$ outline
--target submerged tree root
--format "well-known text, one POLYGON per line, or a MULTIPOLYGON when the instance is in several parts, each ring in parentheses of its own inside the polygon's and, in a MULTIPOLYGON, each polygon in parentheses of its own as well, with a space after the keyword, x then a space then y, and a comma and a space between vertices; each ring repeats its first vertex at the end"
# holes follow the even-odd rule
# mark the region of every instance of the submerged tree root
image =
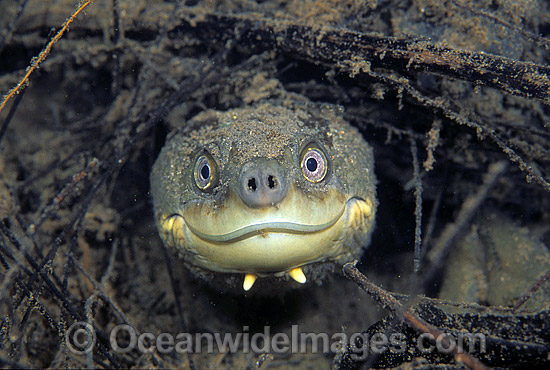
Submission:
MULTIPOLYGON (((370 369, 376 364, 380 367, 395 367, 421 356, 429 360, 420 364, 419 369, 431 369, 441 364, 444 368, 459 369, 464 365, 472 369, 488 369, 485 364, 496 367, 523 366, 527 367, 549 365, 546 355, 550 349, 550 344, 547 333, 550 328, 550 312, 546 310, 535 314, 518 315, 511 312, 497 313, 486 308, 485 312, 446 310, 445 303, 420 297, 414 301, 414 305, 401 303, 393 294, 376 285, 357 269, 353 263, 349 263, 344 266, 344 274, 370 295, 379 305, 391 311, 392 315, 373 325, 363 333, 363 343, 376 334, 402 333, 400 339, 406 342, 407 350, 403 352, 392 352, 388 347, 385 352, 370 351, 367 358, 356 359, 358 343, 352 343, 335 360, 335 370, 349 370, 363 368, 367 363, 370 369), (419 333, 439 343, 438 349, 448 349, 442 353, 432 352, 423 352, 418 350, 419 333), (467 344, 470 353, 465 351, 466 343, 458 344, 461 335, 471 335, 467 344), (477 348, 471 340, 481 333, 481 342, 477 348), (449 365, 448 356, 452 356, 457 366, 449 365), (474 350, 477 357, 471 356, 474 350), (402 325, 403 320, 407 325, 402 325)), ((407 364, 402 368, 407 368, 411 364, 407 364)), ((410 297, 403 297, 406 301, 410 297)))
MULTIPOLYGON (((442 336, 442 331, 435 327, 405 308, 392 294, 379 287, 372 282, 355 267, 355 263, 348 263, 343 266, 343 270, 346 276, 352 280, 362 289, 366 292, 378 303, 395 314, 402 315, 403 319, 416 330, 420 333, 425 333, 430 334, 435 338, 443 338, 444 345, 445 349, 450 347, 450 343, 447 337, 442 336)), ((457 346, 451 353, 458 364, 463 364, 474 370, 484 370, 489 368, 475 358, 467 353, 460 353, 457 346)))

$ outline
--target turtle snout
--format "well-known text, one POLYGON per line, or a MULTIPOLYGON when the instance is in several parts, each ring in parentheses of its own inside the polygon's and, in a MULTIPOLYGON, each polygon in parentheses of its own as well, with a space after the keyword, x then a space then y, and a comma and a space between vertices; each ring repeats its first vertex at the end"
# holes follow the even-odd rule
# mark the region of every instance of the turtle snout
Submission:
POLYGON ((281 202, 287 194, 287 185, 283 168, 276 160, 263 160, 259 159, 246 163, 242 169, 238 181, 239 194, 244 203, 251 208, 258 208, 262 207, 273 206, 281 202))

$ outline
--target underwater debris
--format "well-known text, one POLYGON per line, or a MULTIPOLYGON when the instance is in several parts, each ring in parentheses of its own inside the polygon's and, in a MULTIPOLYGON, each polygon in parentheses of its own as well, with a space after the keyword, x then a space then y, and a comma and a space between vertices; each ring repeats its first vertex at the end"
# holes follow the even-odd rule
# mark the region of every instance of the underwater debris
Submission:
POLYGON ((410 297, 402 295, 398 301, 392 294, 375 285, 352 264, 348 263, 344 267, 344 273, 383 306, 391 311, 391 315, 374 324, 364 332, 362 337, 357 337, 358 342, 347 347, 345 351, 335 358, 335 368, 343 370, 360 369, 367 363, 369 367, 392 368, 419 358, 424 358, 428 364, 448 364, 452 368, 456 368, 449 360, 453 358, 458 368, 464 365, 471 369, 487 369, 486 365, 494 367, 545 367, 550 363, 547 355, 550 351, 550 310, 544 310, 534 314, 518 314, 510 311, 494 312, 480 306, 470 306, 466 303, 449 306, 444 302, 418 296, 416 304, 410 305, 410 297), (399 334, 405 350, 395 351, 391 349, 381 352, 373 351, 368 345, 369 353, 361 353, 362 358, 358 360, 357 356, 365 346, 363 342, 377 333, 388 333, 399 334), (427 338, 448 351, 423 351, 422 338, 427 338), (428 335, 423 337, 419 333, 428 335))

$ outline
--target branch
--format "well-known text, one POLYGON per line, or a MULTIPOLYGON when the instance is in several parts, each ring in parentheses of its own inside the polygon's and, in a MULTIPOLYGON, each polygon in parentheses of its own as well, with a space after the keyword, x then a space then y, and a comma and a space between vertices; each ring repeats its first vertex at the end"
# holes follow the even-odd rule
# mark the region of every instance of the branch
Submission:
POLYGON ((550 67, 480 52, 453 49, 440 43, 433 43, 426 39, 414 38, 403 39, 328 27, 313 27, 285 21, 245 16, 232 16, 213 14, 208 14, 189 21, 183 20, 181 25, 168 33, 171 39, 178 40, 183 35, 191 34, 205 42, 232 40, 238 33, 242 45, 277 50, 296 58, 310 61, 314 63, 338 68, 354 75, 374 66, 388 68, 407 73, 418 71, 434 73, 495 88, 511 94, 550 103, 550 67))
MULTIPOLYGON (((442 343, 444 348, 450 348, 450 344, 447 336, 442 336, 442 332, 434 326, 428 323, 404 307, 392 294, 379 287, 372 282, 356 268, 354 263, 346 263, 343 268, 345 275, 356 283, 362 289, 366 292, 377 302, 383 305, 387 309, 395 313, 402 312, 403 319, 413 328, 417 331, 423 333, 428 333, 432 335, 436 338, 443 338, 442 343)), ((475 358, 467 353, 459 353, 458 348, 456 346, 451 354, 457 363, 462 363, 471 369, 476 370, 484 370, 488 369, 485 365, 475 358)))

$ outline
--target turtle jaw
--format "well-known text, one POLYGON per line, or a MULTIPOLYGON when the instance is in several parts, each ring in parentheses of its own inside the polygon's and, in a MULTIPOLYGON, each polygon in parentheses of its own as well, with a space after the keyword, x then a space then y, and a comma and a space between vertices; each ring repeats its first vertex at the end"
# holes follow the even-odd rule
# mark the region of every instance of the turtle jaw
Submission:
MULTIPOLYGON (((184 212, 161 217, 159 221, 164 239, 178 250, 194 264, 207 270, 223 272, 242 273, 255 276, 280 275, 287 273, 295 280, 302 283, 306 280, 302 272, 295 269, 311 263, 332 259, 347 259, 357 254, 361 247, 347 242, 351 236, 368 235, 369 228, 373 227, 374 213, 373 200, 352 197, 342 202, 341 194, 332 193, 324 207, 317 207, 317 211, 321 212, 317 218, 308 213, 306 221, 300 221, 293 210, 304 205, 294 203, 292 207, 282 204, 269 212, 250 214, 248 220, 242 219, 238 221, 239 227, 220 227, 221 232, 212 232, 212 223, 206 222, 198 223, 197 214, 220 220, 226 219, 225 212, 231 212, 235 217, 240 214, 231 208, 219 209, 216 214, 211 208, 207 213, 204 207, 189 208, 184 212)), ((252 278, 248 276, 249 286, 252 278)), ((313 201, 309 198, 306 203, 313 201)))

